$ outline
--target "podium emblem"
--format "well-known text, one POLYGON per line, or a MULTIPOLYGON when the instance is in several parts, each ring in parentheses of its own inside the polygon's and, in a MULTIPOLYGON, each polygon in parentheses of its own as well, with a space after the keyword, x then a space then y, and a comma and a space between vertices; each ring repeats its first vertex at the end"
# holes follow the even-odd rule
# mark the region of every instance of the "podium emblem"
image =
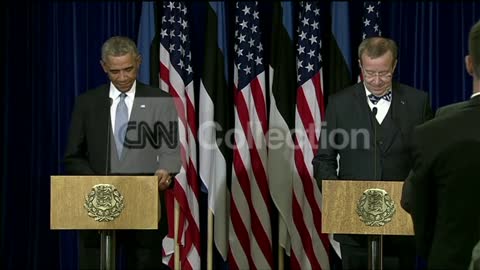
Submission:
POLYGON ((394 202, 386 191, 382 189, 366 189, 363 193, 357 204, 357 211, 356 211, 359 216, 361 221, 365 223, 367 226, 378 227, 383 226, 387 223, 391 221, 394 214, 396 210, 394 202))
POLYGON ((109 222, 113 220, 119 216, 124 207, 123 197, 120 193, 116 188, 116 187, 110 184, 99 184, 92 187, 92 189, 88 195, 86 195, 84 206, 88 212, 88 216, 93 218, 99 222, 109 222))

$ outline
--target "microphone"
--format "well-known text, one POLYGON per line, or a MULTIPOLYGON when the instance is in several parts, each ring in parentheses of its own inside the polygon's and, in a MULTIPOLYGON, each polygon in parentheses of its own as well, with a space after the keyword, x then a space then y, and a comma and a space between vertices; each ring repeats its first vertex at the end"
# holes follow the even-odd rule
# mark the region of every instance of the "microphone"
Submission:
POLYGON ((111 152, 110 143, 111 117, 111 106, 113 103, 113 99, 109 97, 107 102, 108 104, 108 112, 107 131, 107 135, 106 154, 105 171, 105 175, 108 175, 110 162, 110 154, 111 152))
MULTIPOLYGON (((99 268, 104 269, 102 268, 110 269, 111 267, 109 259, 113 259, 115 262, 115 243, 116 235, 114 230, 99 230, 98 232, 100 235, 100 247, 102 251, 105 251, 105 254, 102 253, 100 263, 101 267, 99 268), (105 258, 102 256, 105 255, 105 258)), ((107 136, 106 156, 105 169, 105 176, 107 176, 109 171, 110 151, 110 141, 111 113, 111 106, 113 103, 113 99, 109 97, 106 102, 108 105, 107 136)), ((115 268, 115 266, 112 267, 115 268)))
POLYGON ((377 177, 377 122, 376 115, 378 111, 377 107, 373 107, 372 110, 373 116, 374 134, 374 180, 378 180, 377 177))

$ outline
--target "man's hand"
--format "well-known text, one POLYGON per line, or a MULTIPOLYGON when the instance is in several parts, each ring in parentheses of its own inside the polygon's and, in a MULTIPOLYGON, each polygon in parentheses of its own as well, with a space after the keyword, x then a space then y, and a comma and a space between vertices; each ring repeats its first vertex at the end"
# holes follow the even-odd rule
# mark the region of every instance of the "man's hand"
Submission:
POLYGON ((158 178, 158 187, 159 191, 163 191, 167 189, 170 185, 172 181, 172 177, 171 176, 166 170, 160 169, 156 171, 155 174, 158 178))

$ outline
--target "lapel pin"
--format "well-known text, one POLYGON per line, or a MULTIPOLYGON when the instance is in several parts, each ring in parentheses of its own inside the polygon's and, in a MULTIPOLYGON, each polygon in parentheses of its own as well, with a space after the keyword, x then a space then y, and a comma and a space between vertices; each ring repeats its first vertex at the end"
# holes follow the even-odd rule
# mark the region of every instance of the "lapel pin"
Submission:
POLYGON ((146 108, 146 107, 143 103, 142 105, 141 103, 140 108, 146 108))

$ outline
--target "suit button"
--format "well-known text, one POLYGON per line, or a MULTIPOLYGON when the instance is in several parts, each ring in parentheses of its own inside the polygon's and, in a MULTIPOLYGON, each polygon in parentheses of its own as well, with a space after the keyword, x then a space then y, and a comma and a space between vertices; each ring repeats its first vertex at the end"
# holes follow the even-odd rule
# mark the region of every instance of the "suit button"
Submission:
POLYGON ((381 145, 383 145, 383 141, 381 140, 377 142, 381 145))

